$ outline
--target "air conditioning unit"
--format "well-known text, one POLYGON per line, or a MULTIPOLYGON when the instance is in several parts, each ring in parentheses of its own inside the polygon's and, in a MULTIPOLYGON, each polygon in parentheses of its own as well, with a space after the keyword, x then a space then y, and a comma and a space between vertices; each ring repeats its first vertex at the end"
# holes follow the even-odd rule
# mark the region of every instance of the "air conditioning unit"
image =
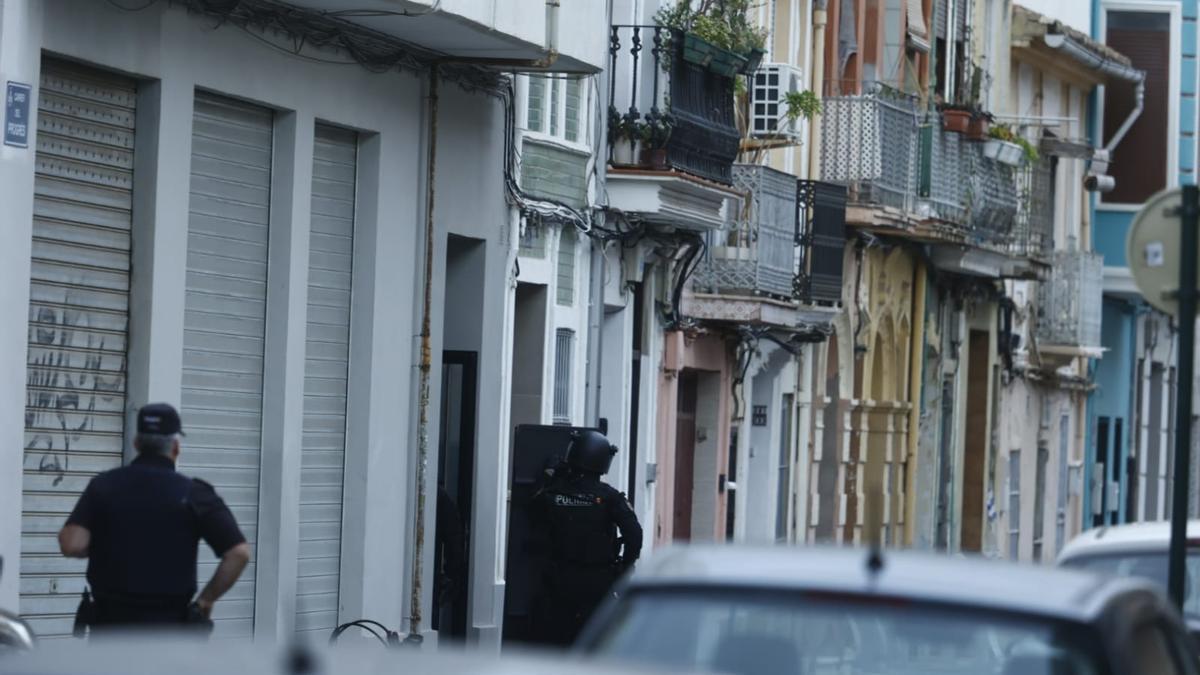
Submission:
POLYGON ((804 91, 803 74, 799 69, 788 64, 776 63, 765 63, 753 75, 750 94, 750 110, 751 136, 760 139, 769 139, 792 140, 800 135, 800 121, 789 121, 787 117, 787 94, 804 91))

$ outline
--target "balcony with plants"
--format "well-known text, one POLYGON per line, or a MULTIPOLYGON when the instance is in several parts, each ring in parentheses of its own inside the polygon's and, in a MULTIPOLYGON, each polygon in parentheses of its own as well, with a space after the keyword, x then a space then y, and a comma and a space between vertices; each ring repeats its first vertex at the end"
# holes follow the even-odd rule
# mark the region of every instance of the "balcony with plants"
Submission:
MULTIPOLYGON (((935 257, 954 271, 987 276, 1036 277, 1045 256, 1045 238, 1053 219, 1044 210, 1053 206, 1038 189, 1044 189, 1044 167, 1037 148, 1017 127, 999 123, 970 96, 955 104, 924 104, 916 97, 879 84, 869 84, 858 94, 826 97, 821 120, 821 163, 823 179, 848 187, 852 223, 861 227, 880 228, 933 245, 935 257)), ((975 68, 970 91, 978 91, 981 71, 975 68)))
POLYGON ((733 167, 742 148, 736 103, 741 79, 757 69, 764 55, 765 32, 752 25, 748 15, 753 0, 685 0, 659 11, 653 25, 612 25, 609 36, 610 73, 607 130, 609 159, 608 188, 611 204, 648 222, 697 231, 719 230, 729 221, 743 196, 734 188, 733 167))

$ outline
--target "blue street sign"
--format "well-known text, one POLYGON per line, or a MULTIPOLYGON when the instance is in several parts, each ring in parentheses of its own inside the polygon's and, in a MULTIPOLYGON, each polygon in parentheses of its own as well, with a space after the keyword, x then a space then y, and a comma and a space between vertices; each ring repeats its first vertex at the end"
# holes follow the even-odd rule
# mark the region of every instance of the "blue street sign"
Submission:
POLYGON ((28 148, 30 127, 29 120, 31 85, 9 81, 7 85, 5 100, 4 133, 4 144, 15 147, 28 148))

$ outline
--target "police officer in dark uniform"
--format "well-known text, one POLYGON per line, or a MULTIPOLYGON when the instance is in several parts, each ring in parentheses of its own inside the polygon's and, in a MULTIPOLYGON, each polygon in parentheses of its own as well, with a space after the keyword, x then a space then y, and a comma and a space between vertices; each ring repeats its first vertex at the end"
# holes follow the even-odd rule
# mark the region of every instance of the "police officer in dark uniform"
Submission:
POLYGON ((550 565, 546 583, 543 617, 542 641, 552 644, 567 645, 574 641, 586 621, 611 590, 612 584, 640 555, 643 533, 635 513, 624 495, 600 480, 608 471, 617 449, 598 431, 584 430, 573 435, 567 451, 565 465, 554 471, 548 482, 537 494, 535 507, 547 529, 550 565))
POLYGON ((94 630, 112 627, 201 627, 210 630, 212 606, 235 583, 250 560, 250 549, 228 508, 210 484, 178 474, 175 469, 183 433, 178 412, 168 404, 150 404, 139 410, 134 445, 138 455, 129 465, 100 474, 91 480, 59 535, 60 549, 65 556, 88 559, 87 578, 92 599, 86 591, 77 622, 77 635, 85 624, 94 630), (196 597, 198 541, 202 538, 220 559, 218 568, 202 592, 196 597))

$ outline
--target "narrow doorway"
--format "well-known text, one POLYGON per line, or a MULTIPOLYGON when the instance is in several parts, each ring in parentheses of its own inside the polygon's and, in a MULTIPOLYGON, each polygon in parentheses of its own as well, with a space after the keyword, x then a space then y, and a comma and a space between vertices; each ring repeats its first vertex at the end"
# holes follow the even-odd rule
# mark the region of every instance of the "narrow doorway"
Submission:
POLYGON ((471 561, 471 546, 476 439, 479 356, 482 349, 486 248, 484 240, 450 235, 447 240, 442 329, 443 341, 438 449, 433 597, 431 625, 446 641, 464 641, 467 635, 471 561))
POLYGON ((692 507, 695 471, 696 421, 698 390, 698 379, 695 371, 685 370, 679 375, 676 426, 676 434, 672 538, 677 541, 687 541, 691 539, 692 507))
POLYGON ((1106 524, 1108 511, 1110 507, 1108 503, 1108 475, 1110 463, 1109 452, 1111 443, 1110 438, 1110 418, 1106 416, 1100 416, 1097 421, 1095 456, 1093 472, 1093 486, 1092 524, 1095 528, 1106 524))
POLYGON ((639 461, 639 446, 641 397, 643 339, 644 288, 642 283, 634 283, 632 287, 633 308, 632 327, 632 347, 630 387, 630 416, 628 448, 629 455, 627 493, 629 503, 636 508, 638 496, 637 481, 639 461))
POLYGON ((547 286, 521 283, 516 288, 513 334, 511 411, 510 428, 515 428, 523 424, 542 424, 544 366, 546 346, 547 286))
POLYGON ((469 570, 471 531, 469 514, 473 513, 473 504, 478 358, 477 352, 447 351, 443 355, 442 380, 442 400, 438 463, 439 489, 437 507, 438 511, 436 540, 441 542, 435 553, 435 570, 439 571, 434 580, 433 627, 443 638, 465 639, 467 632, 467 606, 470 584, 469 570))
POLYGON ((982 548, 984 509, 984 495, 986 460, 989 435, 987 420, 989 391, 989 336, 987 332, 972 330, 969 336, 967 402, 964 447, 961 550, 965 552, 980 552, 982 548))

